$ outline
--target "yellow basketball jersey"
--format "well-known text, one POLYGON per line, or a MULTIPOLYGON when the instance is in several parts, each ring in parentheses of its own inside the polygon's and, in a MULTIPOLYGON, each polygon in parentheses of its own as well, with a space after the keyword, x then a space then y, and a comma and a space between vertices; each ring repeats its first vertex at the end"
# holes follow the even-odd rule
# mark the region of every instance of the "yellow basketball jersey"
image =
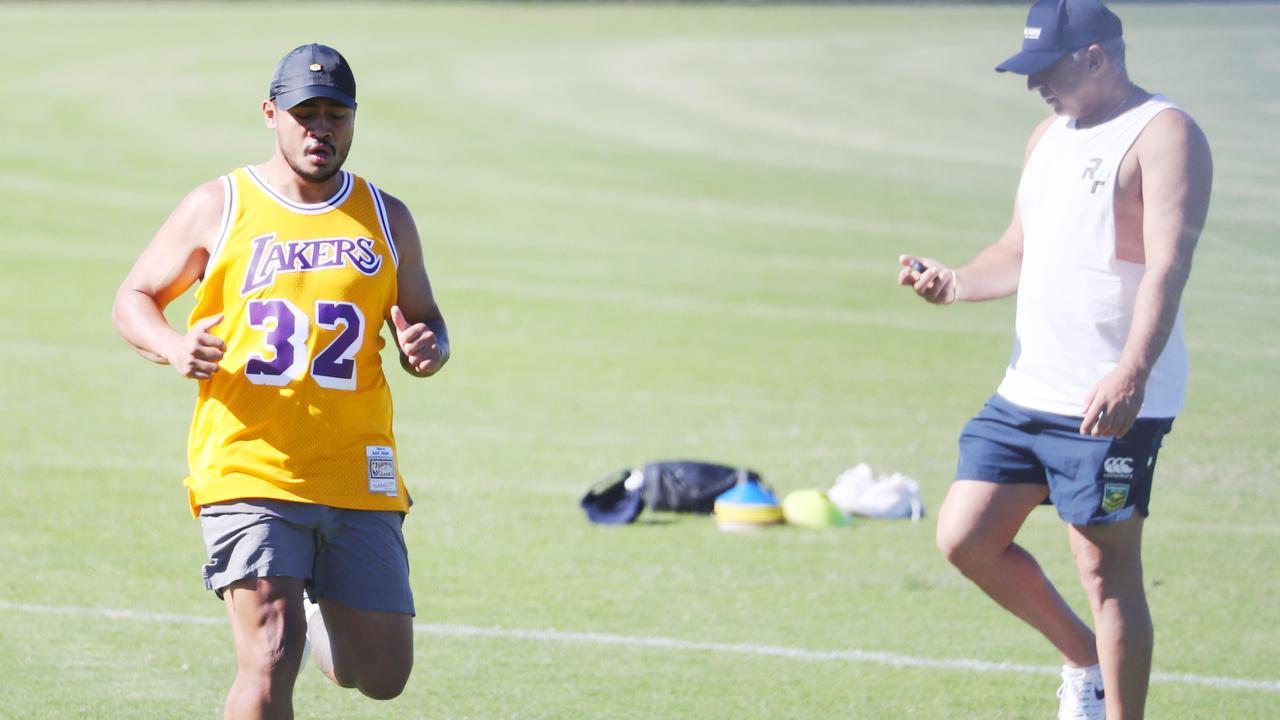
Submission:
POLYGON ((381 365, 382 330, 397 296, 397 257, 381 193, 369 182, 343 171, 340 191, 324 203, 298 204, 275 192, 251 166, 223 176, 226 201, 221 229, 198 290, 190 322, 222 312, 224 318, 209 331, 225 340, 226 352, 212 378, 201 382, 188 444, 189 476, 185 481, 195 513, 200 505, 245 498, 277 499, 357 509, 408 511, 408 496, 397 467, 390 394, 381 365))

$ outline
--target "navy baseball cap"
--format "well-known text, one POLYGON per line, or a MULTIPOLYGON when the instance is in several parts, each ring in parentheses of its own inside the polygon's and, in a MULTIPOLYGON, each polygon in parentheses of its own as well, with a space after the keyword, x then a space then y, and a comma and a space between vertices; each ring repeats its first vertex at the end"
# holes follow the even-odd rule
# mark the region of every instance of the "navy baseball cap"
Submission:
POLYGON ((311 98, 322 97, 331 99, 353 109, 356 108, 356 84, 352 70, 345 59, 337 50, 324 45, 312 43, 295 48, 282 58, 277 65, 271 81, 269 96, 281 110, 287 110, 311 98))
POLYGON ((1032 75, 1046 70, 1068 53, 1122 35, 1122 24, 1117 16, 1097 0, 1037 0, 1030 9, 1024 30, 1022 50, 996 67, 996 72, 1011 72, 1024 75, 1032 75))
POLYGON ((633 523, 645 508, 643 473, 633 470, 629 471, 625 470, 605 478, 591 487, 579 503, 592 523, 613 525, 633 523))

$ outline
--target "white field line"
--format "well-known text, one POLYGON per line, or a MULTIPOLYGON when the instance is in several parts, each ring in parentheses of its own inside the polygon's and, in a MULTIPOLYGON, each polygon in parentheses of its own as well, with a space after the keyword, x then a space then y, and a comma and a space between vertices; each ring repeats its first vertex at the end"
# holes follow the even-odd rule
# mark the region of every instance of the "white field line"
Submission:
MULTIPOLYGON (((473 626, 450 624, 414 623, 414 632, 426 635, 449 637, 475 637, 522 640, 544 643, 557 642, 584 645, 608 645, 632 648, 761 656, 813 662, 840 662, 863 663, 892 667, 1011 674, 1056 675, 1060 671, 1057 667, 961 658, 935 658, 917 657, 888 652, 853 650, 811 650, 797 647, 691 641, 660 637, 640 637, 600 633, 473 626)), ((33 614, 82 616, 152 623, 223 625, 227 620, 220 616, 168 614, 106 608, 43 605, 0 600, 0 610, 33 614)), ((1217 689, 1280 693, 1280 680, 1259 680, 1181 673, 1152 672, 1151 681, 1158 683, 1202 685, 1217 689)))

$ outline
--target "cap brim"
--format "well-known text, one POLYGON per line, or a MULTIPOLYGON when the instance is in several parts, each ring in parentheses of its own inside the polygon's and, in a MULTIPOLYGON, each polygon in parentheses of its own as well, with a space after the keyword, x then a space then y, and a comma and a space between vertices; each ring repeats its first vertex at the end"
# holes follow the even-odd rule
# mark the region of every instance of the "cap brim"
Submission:
POLYGON ((280 109, 287 110, 307 100, 320 97, 331 99, 352 109, 356 109, 356 101, 350 96, 334 87, 325 85, 311 85, 280 93, 272 99, 280 109))
POLYGON ((1049 68, 1066 55, 1068 51, 1052 51, 1046 52, 1022 51, 1007 59, 994 69, 998 72, 1010 72, 1023 75, 1031 75, 1039 73, 1049 68))
POLYGON ((642 489, 625 491, 620 497, 614 497, 613 493, 591 494, 583 498, 580 504, 591 522, 599 524, 627 524, 633 522, 641 513, 645 506, 642 489))

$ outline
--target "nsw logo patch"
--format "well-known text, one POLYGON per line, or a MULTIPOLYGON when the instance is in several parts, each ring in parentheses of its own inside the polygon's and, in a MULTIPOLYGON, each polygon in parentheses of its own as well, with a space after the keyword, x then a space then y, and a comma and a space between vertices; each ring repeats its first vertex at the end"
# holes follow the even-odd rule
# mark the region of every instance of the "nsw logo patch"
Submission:
POLYGON ((1105 483, 1101 507, 1105 513, 1112 513, 1125 507, 1129 495, 1130 489, 1129 485, 1121 483, 1105 483))

